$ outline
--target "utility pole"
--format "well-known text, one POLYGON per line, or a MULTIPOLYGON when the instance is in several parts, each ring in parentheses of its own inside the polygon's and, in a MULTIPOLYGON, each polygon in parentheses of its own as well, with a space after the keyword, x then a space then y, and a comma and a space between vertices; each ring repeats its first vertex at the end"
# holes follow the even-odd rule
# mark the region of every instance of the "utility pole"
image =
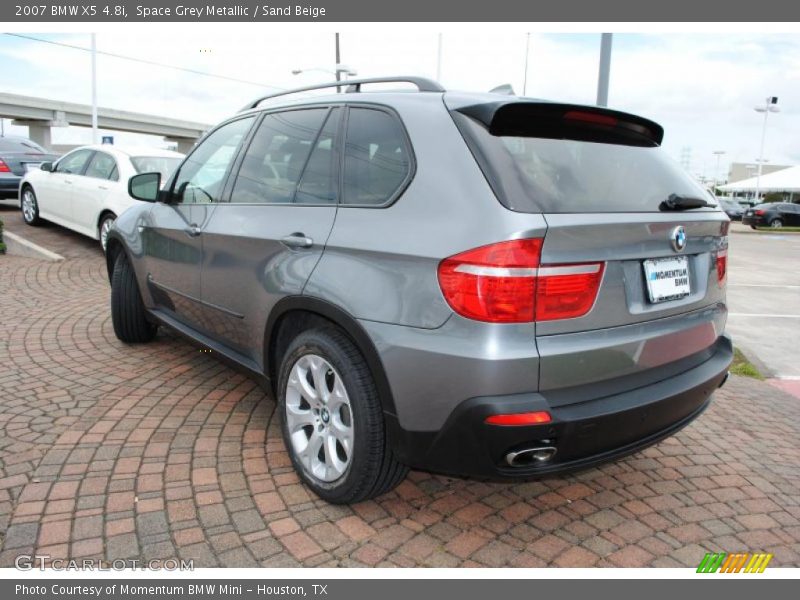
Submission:
POLYGON ((613 33, 601 33, 601 40, 600 58, 597 96, 597 106, 608 106, 609 85, 611 56, 613 33))
POLYGON ((96 33, 91 33, 91 79, 92 127, 92 144, 98 144, 98 119, 97 96, 97 84, 96 61, 96 33))

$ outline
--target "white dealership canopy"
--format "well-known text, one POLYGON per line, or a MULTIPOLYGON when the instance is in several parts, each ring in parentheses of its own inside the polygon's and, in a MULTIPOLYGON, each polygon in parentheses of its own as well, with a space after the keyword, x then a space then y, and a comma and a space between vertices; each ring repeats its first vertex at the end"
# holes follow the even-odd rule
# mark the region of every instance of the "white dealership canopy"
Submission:
MULTIPOLYGON (((758 188, 760 193, 769 192, 800 192, 800 166, 794 166, 767 174, 761 176, 758 188)), ((752 177, 747 179, 720 186, 717 189, 728 192, 755 192, 757 185, 757 177, 752 177)))

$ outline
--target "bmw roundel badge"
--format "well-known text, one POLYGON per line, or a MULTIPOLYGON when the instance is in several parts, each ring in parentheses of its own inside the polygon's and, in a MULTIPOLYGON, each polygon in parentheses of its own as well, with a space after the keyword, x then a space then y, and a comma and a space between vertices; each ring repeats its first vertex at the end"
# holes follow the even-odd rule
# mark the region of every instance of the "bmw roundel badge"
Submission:
POLYGON ((687 239, 684 227, 682 226, 676 226, 670 234, 670 239, 671 245, 674 251, 679 252, 683 251, 686 245, 687 239))

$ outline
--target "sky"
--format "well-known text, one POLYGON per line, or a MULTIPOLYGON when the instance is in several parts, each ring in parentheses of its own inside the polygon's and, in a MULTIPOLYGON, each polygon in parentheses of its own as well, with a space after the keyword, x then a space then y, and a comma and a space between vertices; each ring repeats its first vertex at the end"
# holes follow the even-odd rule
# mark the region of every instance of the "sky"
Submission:
MULTIPOLYGON (((613 41, 609 106, 653 119, 665 127, 664 149, 678 161, 689 152, 689 172, 710 179, 723 178, 730 161, 751 162, 758 158, 763 116, 753 110, 768 96, 779 96, 780 113, 770 114, 764 155, 770 164, 799 164, 800 154, 800 35, 771 33, 641 34, 617 33, 613 41), (715 151, 724 151, 717 173, 715 151)), ((187 28, 167 34, 151 33, 145 25, 97 34, 97 50, 220 75, 252 83, 237 82, 104 55, 98 56, 98 105, 213 124, 236 112, 251 98, 278 89, 329 81, 332 77, 321 70, 334 68, 334 32, 317 28, 284 30, 278 27, 238 29, 221 25, 213 36, 187 28), (312 69, 294 76, 293 69, 312 69)), ((416 31, 409 24, 379 29, 366 25, 341 32, 341 61, 362 76, 400 75, 438 76, 447 89, 484 91, 509 82, 518 94, 561 101, 593 105, 596 97, 600 34, 530 33, 527 76, 525 85, 526 33, 497 26, 443 32, 441 62, 437 61, 439 34, 429 29, 416 31)), ((0 36, 0 91, 88 104, 91 100, 90 53, 4 34, 0 36)), ((53 143, 90 143, 91 130, 73 127, 53 129, 53 143)), ((89 49, 90 34, 23 33, 30 36, 89 49)), ((118 143, 160 143, 160 139, 115 132, 118 143)), ((15 127, 5 120, 5 134, 26 135, 27 128, 15 127)))

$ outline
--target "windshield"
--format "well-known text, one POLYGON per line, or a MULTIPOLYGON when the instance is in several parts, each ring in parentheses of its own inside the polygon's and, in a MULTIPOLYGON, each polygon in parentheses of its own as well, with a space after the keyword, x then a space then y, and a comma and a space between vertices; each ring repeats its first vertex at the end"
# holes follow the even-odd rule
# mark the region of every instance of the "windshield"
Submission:
POLYGON ((182 159, 178 157, 154 157, 140 156, 138 157, 131 157, 131 162, 138 173, 145 173, 156 172, 160 173, 162 182, 166 180, 178 166, 182 159))
POLYGON ((455 112, 454 117, 499 199, 509 209, 520 212, 567 213, 608 212, 659 212, 659 204, 673 194, 684 197, 707 199, 707 193, 685 173, 659 146, 635 146, 574 140, 492 135, 480 122, 455 112))

